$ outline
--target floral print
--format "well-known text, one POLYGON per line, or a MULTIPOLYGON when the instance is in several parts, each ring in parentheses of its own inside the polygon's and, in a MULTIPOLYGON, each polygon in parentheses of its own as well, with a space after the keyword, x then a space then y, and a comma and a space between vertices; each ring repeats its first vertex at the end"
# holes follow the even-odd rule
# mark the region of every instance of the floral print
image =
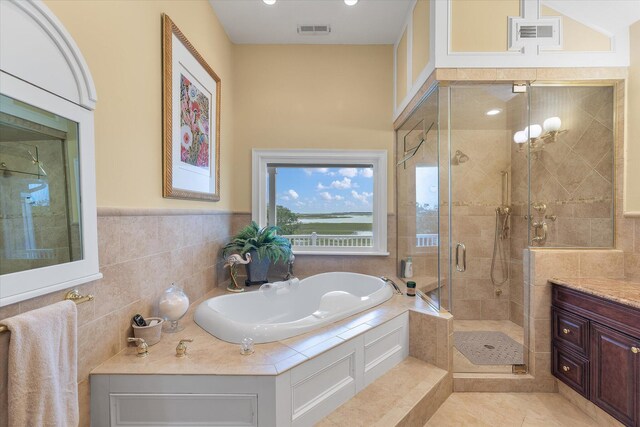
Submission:
POLYGON ((210 159, 209 150, 209 101, 203 93, 183 75, 181 75, 180 89, 181 111, 181 117, 180 121, 181 131, 181 161, 191 165, 204 168, 208 168, 210 159))

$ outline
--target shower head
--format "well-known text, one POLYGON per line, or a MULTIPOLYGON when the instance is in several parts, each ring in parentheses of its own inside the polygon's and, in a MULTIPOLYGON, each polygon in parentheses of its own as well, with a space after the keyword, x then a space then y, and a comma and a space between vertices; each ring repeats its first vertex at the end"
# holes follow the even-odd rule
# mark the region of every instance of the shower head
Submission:
POLYGON ((457 150, 452 160, 452 165, 458 165, 466 162, 469 160, 469 156, 468 156, 461 151, 457 150))

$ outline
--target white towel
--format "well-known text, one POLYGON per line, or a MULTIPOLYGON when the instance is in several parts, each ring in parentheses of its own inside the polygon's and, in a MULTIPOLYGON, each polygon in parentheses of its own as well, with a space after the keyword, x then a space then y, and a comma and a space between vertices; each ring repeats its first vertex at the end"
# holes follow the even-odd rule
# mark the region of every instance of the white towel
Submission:
POLYGON ((76 304, 71 301, 64 301, 2 320, 11 332, 9 345, 8 362, 8 427, 40 426, 73 427, 78 425, 79 417, 77 389, 77 313, 76 304))

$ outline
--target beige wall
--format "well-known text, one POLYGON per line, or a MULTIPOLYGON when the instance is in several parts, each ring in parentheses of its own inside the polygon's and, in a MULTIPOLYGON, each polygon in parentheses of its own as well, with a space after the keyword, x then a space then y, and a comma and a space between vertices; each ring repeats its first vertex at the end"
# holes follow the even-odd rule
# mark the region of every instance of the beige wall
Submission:
POLYGON ((388 166, 388 199, 389 212, 393 212, 393 157, 392 148, 394 135, 392 127, 392 46, 306 45, 236 45, 234 53, 234 73, 237 83, 234 94, 236 108, 234 112, 234 164, 227 166, 235 169, 234 188, 237 192, 233 207, 239 211, 251 211, 251 176, 250 165, 252 148, 389 149, 388 166))
POLYGON ((476 0, 472 1, 462 0, 452 0, 451 13, 451 51, 456 52, 503 52, 508 50, 508 25, 507 16, 520 16, 520 0, 476 0))
POLYGON ((423 71, 430 59, 430 0, 418 0, 412 14, 412 84, 415 84, 422 71, 423 71))
POLYGON ((97 206, 137 207, 234 209, 237 191, 233 190, 232 148, 233 90, 232 56, 233 47, 208 2, 203 0, 165 1, 83 1, 45 0, 47 4, 67 29, 78 45, 92 73, 98 94, 97 108, 95 112, 97 192, 97 206), (212 203, 166 199, 162 198, 161 144, 162 140, 161 81, 161 13, 167 13, 222 79, 221 130, 221 202, 212 203))
POLYGON ((402 102, 407 94, 407 73, 408 63, 407 65, 408 58, 407 31, 405 30, 397 47, 395 60, 396 76, 396 93, 395 100, 396 106, 399 106, 402 102))
POLYGON ((626 164, 626 176, 625 183, 626 187, 625 202, 625 212, 633 212, 640 213, 640 168, 636 167, 640 162, 640 120, 637 119, 640 117, 640 20, 630 27, 630 48, 631 53, 627 96, 628 102, 627 107, 628 127, 628 131, 626 143, 626 153, 627 157, 626 164))
POLYGON ((611 51, 611 41, 608 36, 564 15, 553 9, 545 6, 541 6, 541 16, 561 16, 562 24, 562 42, 564 51, 583 51, 588 52, 611 51))

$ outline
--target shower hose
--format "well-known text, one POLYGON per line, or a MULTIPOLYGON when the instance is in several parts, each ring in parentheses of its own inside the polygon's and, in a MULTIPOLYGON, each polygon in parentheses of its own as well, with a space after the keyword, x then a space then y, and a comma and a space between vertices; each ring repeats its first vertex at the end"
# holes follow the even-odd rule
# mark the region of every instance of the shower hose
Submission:
POLYGON ((507 238, 508 232, 508 221, 510 214, 507 209, 497 208, 495 213, 496 217, 495 231, 493 252, 490 277, 494 286, 498 286, 506 283, 509 279, 509 271, 507 259, 504 252, 503 241, 507 238), (496 257, 499 256, 502 273, 502 281, 497 281, 495 277, 496 257))

